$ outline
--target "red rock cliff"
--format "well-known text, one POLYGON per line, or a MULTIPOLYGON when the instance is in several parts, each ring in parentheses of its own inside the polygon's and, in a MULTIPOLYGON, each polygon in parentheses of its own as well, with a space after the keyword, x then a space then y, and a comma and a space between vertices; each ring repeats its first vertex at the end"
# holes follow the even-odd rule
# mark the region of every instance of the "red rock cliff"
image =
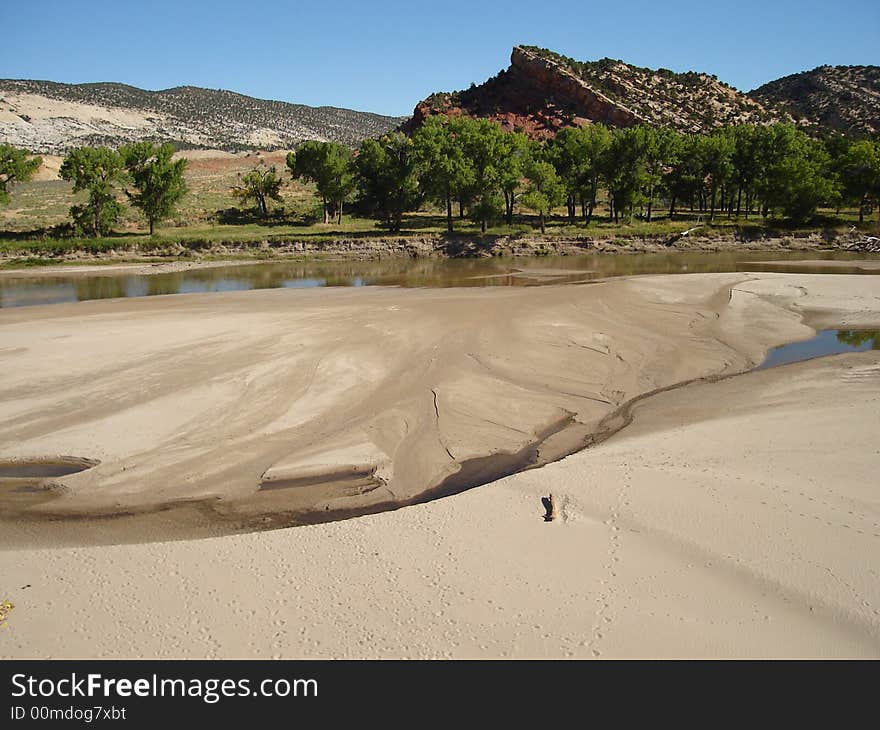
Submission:
POLYGON ((491 118, 510 131, 522 131, 534 138, 547 138, 563 127, 598 122, 617 127, 630 126, 639 122, 640 118, 627 108, 611 100, 575 76, 571 71, 524 48, 518 46, 513 49, 510 67, 485 83, 462 92, 435 94, 416 105, 412 118, 405 126, 406 131, 414 131, 429 116, 437 114, 491 118))

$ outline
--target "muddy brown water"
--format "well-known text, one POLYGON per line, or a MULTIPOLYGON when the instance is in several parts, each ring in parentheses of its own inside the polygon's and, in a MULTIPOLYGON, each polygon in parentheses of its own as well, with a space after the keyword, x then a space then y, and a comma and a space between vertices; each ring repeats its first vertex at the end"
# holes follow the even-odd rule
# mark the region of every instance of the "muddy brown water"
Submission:
POLYGON ((769 270, 792 272, 880 274, 880 270, 866 271, 856 267, 802 268, 788 264, 777 269, 772 262, 794 262, 806 260, 840 261, 874 259, 880 261, 880 256, 847 252, 784 252, 728 251, 715 253, 680 252, 622 255, 596 254, 577 256, 553 256, 522 258, 438 259, 388 259, 375 261, 273 262, 217 267, 151 275, 116 272, 43 276, 0 276, 0 307, 28 306, 111 298, 275 288, 352 287, 378 285, 412 287, 440 287, 530 286, 579 282, 608 277, 647 274, 710 273, 769 270))

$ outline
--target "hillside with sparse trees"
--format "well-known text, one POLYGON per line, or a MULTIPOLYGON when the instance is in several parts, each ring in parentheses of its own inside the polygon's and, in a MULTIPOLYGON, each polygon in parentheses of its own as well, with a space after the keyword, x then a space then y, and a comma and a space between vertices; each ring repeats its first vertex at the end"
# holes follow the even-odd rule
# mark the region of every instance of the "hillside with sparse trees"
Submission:
POLYGON ((332 107, 315 107, 253 98, 229 91, 183 86, 160 91, 149 91, 119 83, 63 84, 46 81, 0 80, 0 140, 37 153, 61 154, 76 146, 118 146, 144 140, 174 144, 177 148, 235 150, 250 149, 288 149, 307 139, 334 141, 353 147, 366 138, 378 136, 398 126, 404 119, 332 107))
POLYGON ((859 136, 880 135, 880 66, 822 66, 812 70, 787 76, 768 83, 751 92, 750 96, 763 104, 772 104, 783 108, 795 118, 807 121, 828 130, 859 136))

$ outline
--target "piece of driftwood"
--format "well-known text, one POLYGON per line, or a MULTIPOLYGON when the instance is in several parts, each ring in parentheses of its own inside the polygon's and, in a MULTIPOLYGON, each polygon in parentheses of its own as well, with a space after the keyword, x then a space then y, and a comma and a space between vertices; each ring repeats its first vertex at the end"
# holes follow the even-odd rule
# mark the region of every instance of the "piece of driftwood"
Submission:
POLYGON ((554 520, 556 516, 556 510, 553 495, 551 494, 546 497, 541 497, 542 504, 545 510, 545 513, 543 517, 544 521, 547 522, 554 520))

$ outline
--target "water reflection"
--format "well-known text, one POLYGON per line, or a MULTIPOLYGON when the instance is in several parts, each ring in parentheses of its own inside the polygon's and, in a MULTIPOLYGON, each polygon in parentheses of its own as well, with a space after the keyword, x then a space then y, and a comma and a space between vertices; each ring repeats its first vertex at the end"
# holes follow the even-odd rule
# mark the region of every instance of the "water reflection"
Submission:
POLYGON ((872 350, 880 350, 880 330, 845 330, 830 329, 818 331, 813 338, 776 347, 769 351, 765 360, 757 369, 764 369, 780 365, 807 360, 826 355, 872 350))
POLYGON ((854 348, 865 350, 869 349, 876 350, 880 350, 880 330, 838 330, 837 335, 838 341, 854 348))
MULTIPOLYGON (((550 256, 534 258, 418 259, 393 258, 375 261, 348 261, 272 262, 149 275, 106 273, 44 277, 0 277, 0 307, 11 307, 109 298, 254 289, 386 285, 409 287, 451 287, 530 286, 579 282, 599 278, 628 275, 752 271, 772 268, 772 261, 865 259, 866 255, 840 252, 771 253, 734 251, 719 253, 676 252, 653 254, 616 255, 550 256)), ((784 270, 816 272, 816 269, 788 265, 784 270)))

